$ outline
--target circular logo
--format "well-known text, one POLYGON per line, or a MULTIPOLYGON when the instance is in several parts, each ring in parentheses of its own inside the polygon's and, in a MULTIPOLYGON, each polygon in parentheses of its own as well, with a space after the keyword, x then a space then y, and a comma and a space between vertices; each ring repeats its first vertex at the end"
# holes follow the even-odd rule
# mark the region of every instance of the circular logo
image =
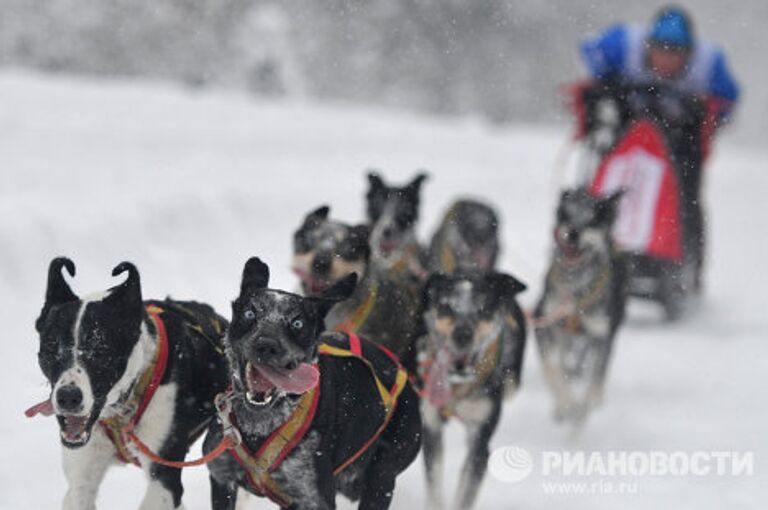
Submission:
POLYGON ((508 446, 496 449, 489 458, 488 465, 488 469, 492 476, 500 481, 510 483, 516 483, 522 481, 530 475, 533 469, 533 461, 531 456, 527 450, 516 446, 508 446))

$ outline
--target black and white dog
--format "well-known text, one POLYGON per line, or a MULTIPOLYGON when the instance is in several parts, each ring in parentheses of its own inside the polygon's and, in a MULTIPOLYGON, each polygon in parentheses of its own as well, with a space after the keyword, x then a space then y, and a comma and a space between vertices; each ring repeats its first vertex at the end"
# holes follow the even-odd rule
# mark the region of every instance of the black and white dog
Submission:
POLYGON ((554 234, 555 248, 551 264, 546 277, 544 292, 534 313, 535 331, 546 379, 555 397, 555 418, 559 421, 566 419, 578 427, 582 424, 589 410, 601 402, 607 368, 616 332, 624 316, 626 296, 626 278, 623 258, 615 249, 611 234, 620 193, 604 198, 595 198, 584 188, 563 191, 559 204, 554 234))
POLYGON ((211 452, 226 437, 236 437, 237 448, 209 463, 213 487, 212 500, 214 510, 234 509, 238 487, 268 498, 282 507, 308 509, 334 509, 337 491, 353 500, 360 500, 360 509, 387 509, 392 497, 396 478, 417 456, 420 446, 421 425, 417 396, 407 381, 407 373, 390 354, 354 335, 325 333, 324 318, 331 307, 353 294, 357 276, 351 274, 313 297, 306 297, 268 288, 269 269, 259 258, 252 258, 245 264, 239 297, 232 304, 232 323, 225 341, 231 367, 232 389, 220 402, 220 421, 212 425, 204 449, 211 452))
POLYGON ((114 269, 113 276, 128 273, 125 281, 103 293, 83 298, 77 297, 63 277, 62 268, 74 277, 75 264, 67 258, 56 258, 50 263, 46 300, 36 324, 40 337, 39 365, 52 387, 50 399, 30 410, 28 416, 39 412, 56 415, 60 428, 64 470, 69 486, 62 507, 68 510, 94 509, 98 489, 108 467, 118 461, 139 463, 148 476, 149 485, 140 508, 147 510, 180 508, 183 489, 180 470, 157 464, 133 449, 129 436, 139 438, 152 452, 169 461, 183 461, 191 444, 203 433, 214 415, 213 397, 225 389, 228 380, 226 362, 221 343, 227 323, 208 306, 199 303, 166 300, 143 302, 138 271, 132 264, 124 262, 114 269))
POLYGON ((432 274, 424 289, 425 309, 424 317, 429 335, 419 340, 419 373, 424 385, 421 407, 424 424, 424 453, 430 508, 445 508, 442 496, 442 431, 446 421, 454 416, 467 427, 469 451, 463 466, 456 497, 450 506, 457 509, 467 509, 473 505, 486 470, 489 453, 489 442, 498 424, 504 397, 513 394, 520 384, 526 337, 526 326, 523 314, 514 296, 525 289, 525 285, 509 275, 494 272, 478 273, 432 274))
POLYGON ((384 269, 371 260, 369 240, 369 227, 364 225, 352 226, 330 219, 328 206, 323 206, 308 214, 300 228, 294 234, 293 270, 300 277, 303 292, 307 296, 318 296, 327 288, 350 274, 356 274, 360 281, 349 299, 340 302, 330 310, 325 320, 326 325, 330 330, 354 332, 386 347, 402 358, 410 368, 415 358, 412 347, 421 330, 419 311, 421 304, 419 279, 407 270, 399 271, 384 269))
POLYGON ((432 273, 451 273, 455 271, 479 271, 483 272, 492 270, 495 266, 499 251, 498 227, 499 223, 497 214, 489 205, 473 200, 458 200, 450 206, 431 241, 428 256, 427 269, 432 273))
POLYGON ((421 261, 421 250, 416 237, 415 228, 419 212, 421 186, 427 175, 421 172, 407 185, 400 187, 387 185, 377 173, 368 173, 369 187, 366 197, 367 218, 371 228, 370 241, 372 262, 380 271, 389 272, 394 274, 409 273, 421 278, 426 276, 421 261))
POLYGON ((390 270, 398 272, 405 270, 419 277, 425 276, 421 261, 422 253, 416 237, 415 227, 419 214, 421 185, 427 178, 426 174, 420 173, 408 184, 401 187, 387 185, 377 173, 368 173, 369 188, 366 197, 366 207, 367 217, 371 230, 370 243, 373 262, 383 270, 390 270))

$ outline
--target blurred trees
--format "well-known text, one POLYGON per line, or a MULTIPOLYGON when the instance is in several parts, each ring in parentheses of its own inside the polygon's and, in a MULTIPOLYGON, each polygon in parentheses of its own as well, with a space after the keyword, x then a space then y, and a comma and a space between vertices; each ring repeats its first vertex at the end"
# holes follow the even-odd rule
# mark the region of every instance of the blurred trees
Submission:
MULTIPOLYGON (((547 2, 507 0, 0 0, 0 64, 30 66, 48 70, 124 76, 144 76, 178 80, 190 84, 242 87, 260 94, 292 94, 418 109, 445 114, 476 114, 498 121, 517 119, 551 119, 564 113, 557 99, 557 86, 582 75, 576 44, 585 33, 618 21, 648 21, 656 7, 626 0, 555 0, 547 2)), ((691 0, 700 8, 692 12, 715 40, 722 34, 751 41, 743 26, 755 16, 766 18, 764 0, 748 0, 738 12, 714 0, 691 0)), ((760 58, 768 49, 753 43, 744 51, 760 58)), ((762 106, 768 105, 768 94, 762 94, 762 106)))

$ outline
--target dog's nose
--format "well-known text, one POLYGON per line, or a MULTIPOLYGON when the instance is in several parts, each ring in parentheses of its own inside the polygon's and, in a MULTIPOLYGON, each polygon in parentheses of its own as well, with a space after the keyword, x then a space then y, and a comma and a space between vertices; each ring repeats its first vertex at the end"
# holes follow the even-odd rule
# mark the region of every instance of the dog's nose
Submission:
POLYGON ((394 238, 395 236, 395 229, 393 226, 387 225, 389 226, 385 226, 382 230, 382 235, 383 239, 388 241, 394 238))
POLYGON ((577 244, 579 239, 579 233, 577 230, 571 229, 566 232, 565 237, 566 242, 570 243, 571 244, 577 244))
POLYGON ((453 334, 453 338, 457 346, 458 347, 463 349, 471 344, 473 336, 473 331, 470 325, 462 324, 455 327, 453 334))
POLYGON ((277 360, 282 357, 285 351, 279 341, 269 337, 260 337, 256 342, 252 350, 253 356, 258 363, 268 363, 277 360))
POLYGON ((83 394, 79 387, 72 384, 61 386, 56 392, 56 401, 59 408, 64 411, 71 412, 77 412, 81 410, 83 399, 83 394))
POLYGON ((312 262, 312 270, 313 274, 320 276, 326 276, 330 271, 332 263, 332 255, 329 253, 318 253, 314 258, 312 262))

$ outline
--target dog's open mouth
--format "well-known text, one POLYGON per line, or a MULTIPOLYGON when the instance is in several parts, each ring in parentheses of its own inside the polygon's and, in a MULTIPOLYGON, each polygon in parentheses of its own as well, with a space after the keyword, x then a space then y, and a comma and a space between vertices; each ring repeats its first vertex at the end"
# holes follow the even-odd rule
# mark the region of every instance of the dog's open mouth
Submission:
POLYGON ((448 371, 448 381, 452 384, 462 384, 473 379, 475 376, 475 369, 473 364, 471 363, 469 355, 464 354, 455 356, 453 362, 448 371))
POLYGON ((302 394, 316 386, 319 381, 319 371, 316 366, 306 363, 302 363, 292 370, 274 368, 265 365, 248 362, 246 366, 245 380, 247 389, 246 398, 250 404, 257 406, 265 406, 271 403, 280 393, 293 394, 302 394))
POLYGON ((562 245, 562 250, 566 260, 569 262, 575 262, 580 258, 581 254, 581 250, 576 246, 568 244, 562 245))
POLYGON ((491 267, 491 260, 492 256, 488 249, 481 248, 472 249, 471 254, 472 261, 478 269, 485 269, 491 267))
POLYGON ((567 237, 563 232, 561 227, 558 227, 555 231, 554 238, 555 236, 555 242, 559 248, 560 251, 563 255, 565 261, 572 264, 579 261, 582 254, 582 250, 578 242, 565 238, 567 237))
POLYGON ((441 347, 435 355, 426 378, 426 382, 424 390, 425 398, 433 405, 437 407, 441 407, 447 404, 452 397, 452 384, 456 384, 455 375, 455 354, 449 349, 441 347))
POLYGON ((60 426, 60 434, 62 443, 68 447, 74 448, 82 446, 88 442, 91 433, 90 428, 90 416, 81 416, 59 415, 57 416, 60 426))
POLYGON ((399 243, 395 238, 390 240, 382 240, 379 244, 379 251, 383 256, 387 257, 397 250, 399 243))
POLYGON ((558 238, 556 239, 559 249, 563 256, 563 260, 569 264, 574 264, 578 262, 581 258, 582 254, 582 250, 578 244, 576 243, 565 241, 558 238))
POLYGON ((318 294, 322 292, 332 285, 328 281, 316 278, 312 278, 305 281, 306 289, 309 293, 313 295, 318 294))
POLYGON ((318 294, 330 287, 333 282, 325 279, 315 277, 300 268, 294 267, 293 270, 296 275, 300 278, 305 294, 312 295, 318 294))
MULTIPOLYGON (((76 448, 82 446, 88 442, 90 435, 91 415, 56 415, 58 421, 60 426, 60 435, 62 443, 67 447, 72 448, 76 448)), ((47 399, 37 404, 36 404, 25 411, 25 414, 29 419, 39 414, 45 416, 50 416, 54 415, 54 406, 50 399, 47 399)))

